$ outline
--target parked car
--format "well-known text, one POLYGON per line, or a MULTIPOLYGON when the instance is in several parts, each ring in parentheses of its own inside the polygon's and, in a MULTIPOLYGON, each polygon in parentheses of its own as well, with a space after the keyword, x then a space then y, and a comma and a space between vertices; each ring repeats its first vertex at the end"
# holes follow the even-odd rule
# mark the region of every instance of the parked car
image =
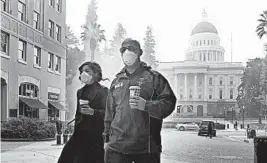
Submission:
POLYGON ((199 130, 198 133, 199 137, 201 135, 207 135, 208 133, 208 125, 210 121, 212 124, 212 136, 215 137, 216 137, 216 129, 214 121, 204 120, 206 121, 202 121, 199 126, 199 130))
POLYGON ((179 131, 192 130, 198 130, 199 127, 196 123, 192 122, 180 122, 176 125, 176 129, 181 130, 179 131))

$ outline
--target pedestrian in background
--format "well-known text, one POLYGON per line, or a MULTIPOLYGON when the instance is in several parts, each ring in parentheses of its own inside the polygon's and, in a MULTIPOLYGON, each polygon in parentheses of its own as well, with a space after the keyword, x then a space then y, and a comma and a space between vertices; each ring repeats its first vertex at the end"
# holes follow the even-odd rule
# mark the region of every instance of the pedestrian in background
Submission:
POLYGON ((212 128, 213 130, 212 123, 210 121, 208 124, 208 135, 210 138, 211 140, 212 138, 212 128))
POLYGON ((100 65, 94 62, 86 62, 79 67, 80 76, 79 79, 84 83, 83 87, 77 91, 77 108, 75 116, 75 123, 74 132, 72 136, 63 149, 60 157, 58 163, 104 163, 104 150, 103 146, 104 144, 103 140, 102 135, 104 128, 104 116, 106 103, 106 99, 108 94, 108 89, 104 87, 98 83, 102 80, 102 71, 100 65))
POLYGON ((105 131, 103 134, 106 143, 105 146, 105 163, 160 163, 160 155, 162 151, 161 138, 160 132, 161 132, 163 118, 165 118, 171 114, 175 108, 176 98, 166 78, 162 76, 159 72, 153 70, 143 62, 141 62, 140 58, 142 54, 142 50, 138 41, 130 39, 126 39, 122 44, 120 51, 125 67, 116 76, 111 85, 107 101, 107 105, 105 117, 105 131))
POLYGON ((238 125, 237 120, 235 123, 235 128, 237 131, 238 125))
POLYGON ((56 124, 57 134, 60 135, 62 134, 62 122, 60 121, 58 117, 56 117, 56 124))

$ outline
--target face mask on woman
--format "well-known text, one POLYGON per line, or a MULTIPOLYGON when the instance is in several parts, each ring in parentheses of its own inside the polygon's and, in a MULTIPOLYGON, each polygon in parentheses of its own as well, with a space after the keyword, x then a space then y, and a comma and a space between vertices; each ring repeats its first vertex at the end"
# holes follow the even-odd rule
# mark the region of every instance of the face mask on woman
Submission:
POLYGON ((136 61, 138 57, 138 54, 136 54, 133 52, 127 50, 123 53, 122 57, 124 64, 128 66, 132 66, 136 61))
POLYGON ((88 74, 88 73, 83 71, 81 75, 80 76, 80 80, 85 84, 86 84, 90 83, 92 79, 92 75, 88 74))

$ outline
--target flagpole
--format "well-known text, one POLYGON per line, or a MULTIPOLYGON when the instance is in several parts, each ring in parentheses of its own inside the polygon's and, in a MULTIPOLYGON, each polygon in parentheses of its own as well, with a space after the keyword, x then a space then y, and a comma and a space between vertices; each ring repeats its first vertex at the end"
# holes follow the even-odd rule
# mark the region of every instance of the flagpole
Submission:
POLYGON ((232 56, 233 58, 232 51, 232 31, 231 34, 231 63, 232 61, 232 56))

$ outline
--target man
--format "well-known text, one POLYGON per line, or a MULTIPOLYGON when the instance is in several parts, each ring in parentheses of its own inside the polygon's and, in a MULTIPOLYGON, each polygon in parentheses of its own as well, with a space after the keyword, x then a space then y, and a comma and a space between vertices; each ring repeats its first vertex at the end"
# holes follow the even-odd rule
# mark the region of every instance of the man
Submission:
POLYGON ((210 121, 208 124, 208 135, 206 135, 210 137, 211 140, 212 138, 212 123, 210 121))
POLYGON ((62 122, 60 121, 58 117, 56 117, 56 124, 57 134, 60 135, 62 134, 62 122))
POLYGON ((175 108, 176 98, 167 80, 158 72, 153 70, 140 60, 142 54, 142 50, 138 41, 130 39, 125 39, 120 50, 125 67, 117 74, 111 85, 109 94, 107 100, 106 112, 104 121, 105 125, 105 129, 103 135, 105 142, 105 162, 108 163, 160 163, 160 153, 162 152, 161 137, 162 120, 171 114, 175 108), (141 86, 140 96, 130 96, 129 87, 132 86, 141 86))

